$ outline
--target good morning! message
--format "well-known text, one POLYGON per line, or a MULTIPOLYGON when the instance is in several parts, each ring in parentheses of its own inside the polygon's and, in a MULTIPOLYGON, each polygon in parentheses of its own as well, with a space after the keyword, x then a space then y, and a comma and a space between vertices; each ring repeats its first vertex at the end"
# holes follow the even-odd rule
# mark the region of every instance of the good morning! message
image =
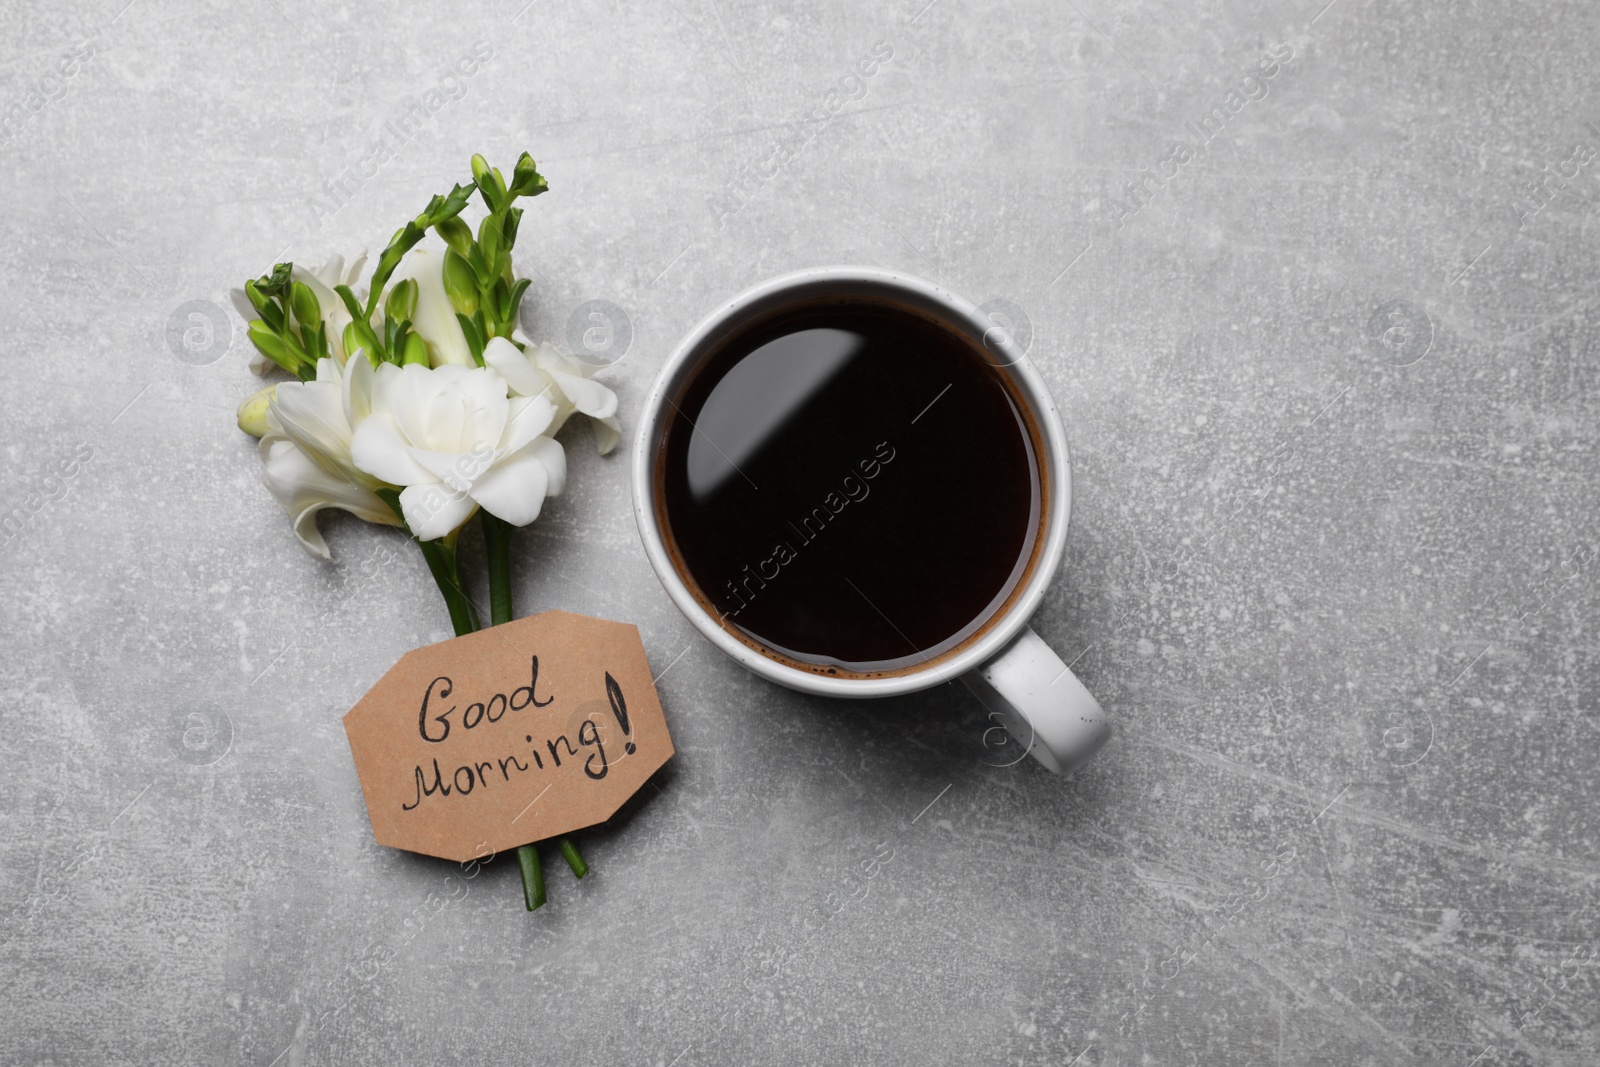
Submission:
POLYGON ((377 842, 460 862, 581 829, 610 817, 674 752, 636 626, 553 610, 406 653, 343 719, 377 842))

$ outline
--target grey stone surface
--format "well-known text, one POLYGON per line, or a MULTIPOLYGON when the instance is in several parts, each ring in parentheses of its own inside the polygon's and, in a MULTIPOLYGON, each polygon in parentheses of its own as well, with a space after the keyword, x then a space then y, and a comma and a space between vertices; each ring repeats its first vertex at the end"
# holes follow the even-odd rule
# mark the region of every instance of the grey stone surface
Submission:
POLYGON ((104 1, 0 10, 0 161, 9 252, 0 263, 5 540, 0 672, 0 1061, 15 1064, 513 1062, 560 1063, 1593 1064, 1600 1046, 1597 566, 1596 206, 1600 105, 1592 58, 1600 11, 1583 3, 1066 2, 500 4, 345 6, 104 1), (338 718, 403 651, 449 634, 421 561, 389 530, 325 521, 338 562, 319 564, 297 546, 232 415, 253 380, 228 289, 280 259, 375 246, 480 151, 507 162, 528 147, 553 186, 525 218, 518 262, 534 279, 528 326, 555 339, 585 300, 612 301, 632 324, 630 351, 608 373, 630 422, 669 346, 721 298, 779 271, 836 261, 896 266, 1024 309, 1034 358, 1066 409, 1078 491, 1067 565, 1035 621, 1120 722, 1119 740, 1072 780, 992 763, 980 710, 958 686, 866 707, 803 697, 754 680, 698 639, 650 575, 628 512, 625 456, 600 459, 575 434, 571 487, 520 541, 518 602, 637 621, 655 663, 680 755, 612 825, 582 835, 596 875, 580 884, 554 870, 550 907, 527 916, 511 863, 474 872, 375 846, 338 718), (372 146, 432 87, 455 95, 376 168, 372 146), (1220 106, 1219 132, 1180 165, 1172 150, 1220 106), (894 54, 861 88, 843 79, 882 40, 894 54), (494 55, 470 80, 444 78, 480 40, 494 55), (768 165, 787 122, 806 133, 786 167, 768 165), (1270 80, 1245 79, 1283 44, 1293 51, 1270 80), (857 93, 826 121, 813 118, 839 86, 857 93))

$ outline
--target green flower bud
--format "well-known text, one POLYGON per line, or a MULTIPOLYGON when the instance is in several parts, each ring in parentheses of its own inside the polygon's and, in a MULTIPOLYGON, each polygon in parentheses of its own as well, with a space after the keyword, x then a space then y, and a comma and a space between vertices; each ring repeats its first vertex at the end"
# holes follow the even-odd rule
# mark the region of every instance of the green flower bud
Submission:
POLYGON ((293 267, 292 262, 283 262, 274 265, 273 271, 268 275, 256 280, 256 284, 264 294, 270 297, 282 296, 287 293, 290 282, 293 267))
POLYGON ((479 292, 476 274, 466 260, 452 248, 445 253, 443 269, 443 285, 454 309, 459 313, 470 316, 479 309, 479 292))
POLYGON ((264 313, 266 307, 271 305, 270 299, 261 292, 255 279, 244 282, 244 290, 251 304, 258 313, 264 313))
POLYGON ((386 299, 386 310, 391 318, 401 321, 414 319, 419 291, 417 281, 410 279, 406 279, 392 288, 386 299))
POLYGON ((477 366, 484 366, 483 353, 487 340, 479 321, 482 317, 481 313, 472 317, 458 313, 456 317, 465 338, 474 361, 477 366))
POLYGON ((505 250, 504 232, 502 226, 503 217, 497 214, 491 214, 483 219, 480 223, 478 235, 478 243, 488 269, 487 273, 492 277, 498 273, 497 268, 501 255, 505 250))
POLYGON ((538 173, 535 162, 529 154, 524 152, 519 159, 514 169, 510 190, 514 195, 525 196, 536 196, 548 190, 546 179, 538 173))
POLYGON ((482 247, 475 243, 469 248, 466 259, 474 274, 480 289, 485 288, 492 284, 495 276, 483 253, 482 247))
POLYGON ((403 349, 403 356, 401 362, 405 364, 419 364, 425 366, 430 365, 430 357, 426 344, 420 334, 410 331, 406 336, 403 349))
POLYGON ((280 332, 283 326, 283 312, 273 298, 263 290, 259 281, 254 280, 245 282, 244 290, 251 304, 273 332, 280 332))
POLYGON ((301 361, 298 354, 283 337, 275 333, 261 320, 253 320, 247 327, 248 336, 257 349, 284 369, 298 375, 301 361))
POLYGON ((319 301, 314 292, 302 282, 295 281, 290 288, 290 303, 295 319, 302 325, 314 325, 322 322, 322 312, 319 301))
POLYGON ((506 249, 508 253, 515 245, 521 218, 523 214, 523 209, 514 207, 504 213, 503 222, 500 229, 506 249))
POLYGON ((439 222, 435 228, 451 249, 464 255, 467 247, 472 242, 472 235, 470 227, 456 216, 439 222))
POLYGON ((510 289, 504 278, 498 278, 488 296, 488 306, 497 322, 504 323, 510 321, 510 289))
POLYGON ((486 207, 492 212, 498 211, 506 200, 506 183, 498 170, 490 167, 480 153, 472 157, 472 168, 474 181, 482 195, 486 207))
POLYGON ((499 208, 499 189, 492 177, 491 169, 481 154, 476 154, 472 157, 471 164, 474 181, 481 193, 485 206, 492 212, 499 208))
POLYGON ((523 278, 517 281, 510 291, 507 312, 503 317, 503 321, 514 323, 519 319, 520 306, 524 295, 531 283, 531 279, 523 278))
POLYGON ((240 430, 255 438, 261 438, 268 431, 267 412, 277 387, 275 383, 263 387, 254 393, 239 407, 237 415, 237 424, 240 430))
POLYGON ((347 359, 354 358, 359 350, 376 366, 382 359, 382 350, 375 332, 369 323, 363 320, 354 320, 345 327, 342 340, 347 359))

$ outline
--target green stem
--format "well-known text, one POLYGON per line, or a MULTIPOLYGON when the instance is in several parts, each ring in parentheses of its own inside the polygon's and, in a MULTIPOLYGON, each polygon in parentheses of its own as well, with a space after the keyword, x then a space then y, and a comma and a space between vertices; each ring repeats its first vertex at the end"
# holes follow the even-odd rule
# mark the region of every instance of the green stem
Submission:
MULTIPOLYGON (((440 540, 416 542, 445 601, 457 636, 477 631, 482 626, 477 610, 462 586, 456 543, 440 540)), ((491 626, 509 622, 513 619, 510 548, 514 527, 484 510, 481 515, 488 564, 491 626)), ((517 852, 527 910, 532 911, 544 906, 547 898, 542 866, 536 845, 530 844, 518 847, 517 852)), ((588 866, 570 839, 561 836, 557 846, 576 877, 582 879, 588 872, 588 866)), ((378 495, 403 519, 397 491, 380 490, 378 495)))
MULTIPOLYGON (((491 625, 509 623, 513 617, 510 546, 514 527, 486 511, 480 511, 481 521, 484 536, 488 569, 491 625)), ((543 905, 546 899, 542 867, 535 844, 519 846, 517 850, 527 910, 532 911, 543 905)))
POLYGON ((474 632, 482 627, 475 606, 463 590, 455 547, 436 541, 417 541, 436 584, 444 598, 457 636, 474 632))
POLYGON ((510 551, 513 528, 510 524, 486 511, 482 511, 481 515, 488 565, 491 624, 498 625, 509 622, 513 619, 510 551))
MULTIPOLYGON (((510 541, 516 527, 483 510, 481 516, 488 566, 491 626, 511 622, 513 617, 510 541)), ((529 844, 517 848, 526 904, 529 911, 544 905, 546 897, 542 866, 535 845, 529 844)), ((575 848, 565 837, 560 842, 561 852, 579 879, 587 872, 587 867, 575 848)))
POLYGON ((569 838, 564 836, 558 839, 558 845, 569 866, 577 878, 581 880, 588 872, 589 868, 574 844, 569 838))
POLYGON ((545 885, 539 856, 535 845, 530 844, 518 847, 517 852, 523 881, 526 907, 528 911, 533 911, 544 905, 546 901, 545 885))
MULTIPOLYGON (((460 573, 456 545, 443 540, 423 541, 412 535, 448 608, 454 630, 458 637, 476 631, 482 627, 475 606, 465 592, 460 573)), ((375 492, 405 524, 398 489, 380 489, 375 492)))

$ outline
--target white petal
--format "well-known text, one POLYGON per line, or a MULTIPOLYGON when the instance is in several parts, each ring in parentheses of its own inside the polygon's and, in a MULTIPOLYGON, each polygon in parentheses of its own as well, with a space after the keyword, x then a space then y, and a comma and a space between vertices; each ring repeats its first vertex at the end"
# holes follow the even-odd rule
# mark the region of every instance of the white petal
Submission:
POLYGON ((591 424, 598 452, 602 455, 609 454, 621 440, 621 434, 620 423, 616 417, 594 420, 591 424))
POLYGON ((536 456, 547 469, 550 481, 547 493, 551 496, 559 496, 564 490, 567 473, 567 465, 563 446, 553 438, 545 437, 536 440, 527 451, 536 456))
MULTIPOLYGON (((341 398, 342 386, 339 381, 323 379, 311 382, 284 382, 274 393, 268 409, 283 431, 311 456, 330 471, 348 471, 351 466, 349 457, 350 433, 341 398)), ((330 360, 321 360, 318 374, 338 376, 337 364, 330 360)))
POLYGON ((329 349, 342 364, 348 359, 349 353, 345 352, 343 342, 344 329, 353 320, 341 301, 336 301, 333 307, 325 309, 324 318, 329 349))
POLYGON ((293 435, 314 438, 342 451, 342 443, 349 432, 344 418, 340 386, 324 381, 307 382, 284 382, 274 394, 272 406, 280 421, 293 435))
POLYGON ((387 412, 392 409, 393 395, 402 381, 401 368, 389 363, 380 363, 375 367, 371 391, 373 412, 382 411, 387 412))
POLYGON ((516 526, 525 526, 538 517, 551 480, 546 464, 530 449, 507 458, 481 477, 473 487, 472 496, 489 512, 516 526))
POLYGON ((410 453, 417 463, 453 491, 465 492, 505 453, 490 449, 464 453, 449 453, 412 449, 410 453))
POLYGON ((615 417, 618 409, 617 397, 611 389, 590 379, 597 368, 566 356, 552 345, 545 343, 530 349, 529 354, 535 365, 555 385, 557 413, 553 427, 546 432, 553 437, 574 410, 601 422, 593 428, 600 454, 610 453, 620 441, 620 426, 615 417))
POLYGON ((230 290, 230 300, 235 310, 246 323, 260 317, 242 287, 230 290))
POLYGON ((536 365, 543 371, 560 371, 564 373, 583 375, 588 365, 567 356, 547 340, 532 348, 529 353, 536 365))
POLYGON ((364 358, 345 364, 342 383, 342 399, 347 421, 352 428, 371 415, 373 387, 375 383, 375 370, 368 358, 364 358))
POLYGON ((326 562, 333 562, 331 552, 316 523, 316 514, 328 505, 314 505, 291 517, 292 527, 297 538, 308 552, 326 562))
POLYGON ((388 410, 402 436, 414 447, 443 452, 466 452, 478 448, 494 448, 502 438, 509 412, 506 381, 497 373, 486 369, 449 366, 432 369, 414 364, 396 368, 397 374, 380 367, 379 377, 392 384, 380 402, 375 401, 374 410, 388 410))
POLYGON ((263 438, 259 448, 263 464, 263 480, 272 495, 291 517, 297 535, 308 551, 324 559, 331 558, 326 544, 317 530, 315 516, 321 509, 332 508, 345 510, 369 522, 398 525, 398 519, 383 501, 363 485, 331 472, 308 456, 290 439, 279 433, 263 438))
MULTIPOLYGON (((329 289, 338 284, 342 277, 344 261, 342 255, 332 254, 317 268, 311 272, 319 282, 329 289)), ((298 266, 294 269, 297 275, 303 272, 298 266)))
POLYGON ((519 351, 511 341, 497 337, 489 341, 484 352, 484 363, 505 378, 513 392, 520 396, 534 396, 539 394, 550 384, 523 352, 519 351))
POLYGON ((504 437, 510 413, 507 381, 490 369, 472 368, 459 376, 459 382, 451 394, 452 404, 448 418, 440 429, 445 432, 440 445, 444 450, 469 451, 477 447, 495 447, 504 437))
POLYGON ((263 464, 264 481, 274 497, 290 512, 299 512, 312 500, 322 500, 371 522, 398 524, 391 509, 366 486, 337 472, 330 471, 316 462, 288 438, 279 434, 263 438, 258 448, 263 464))
POLYGON ((385 412, 375 411, 358 425, 350 443, 351 460, 357 468, 390 484, 404 486, 433 483, 436 478, 417 462, 408 443, 400 434, 392 417, 385 412))
POLYGON ((554 370, 547 370, 551 378, 579 412, 594 418, 607 418, 615 415, 618 407, 618 401, 614 392, 602 384, 577 375, 554 370))
POLYGON ((407 525, 419 540, 434 540, 445 536, 467 521, 476 509, 475 501, 465 494, 453 492, 436 482, 428 485, 411 486, 401 492, 400 501, 407 525))
POLYGON ((362 249, 351 261, 344 271, 341 279, 342 283, 354 289, 356 286, 368 258, 368 250, 362 249))
POLYGON ((546 431, 547 436, 556 436, 576 410, 570 402, 566 401, 562 394, 553 390, 561 400, 556 404, 555 415, 550 426, 546 431))
POLYGON ((455 379, 446 367, 436 372, 419 365, 397 366, 386 362, 375 369, 379 387, 374 397, 374 413, 387 413, 394 421, 397 431, 407 444, 429 447, 429 430, 434 402, 455 379))
POLYGON ((519 451, 550 427, 555 415, 554 406, 543 396, 512 399, 509 403, 510 413, 505 434, 500 443, 500 447, 507 452, 519 451))
MULTIPOLYGON (((342 303, 332 287, 336 282, 324 279, 322 270, 314 272, 298 265, 294 265, 291 270, 291 279, 305 284, 317 298, 322 311, 325 315, 331 304, 342 303)), ((336 256, 332 259, 336 261, 341 258, 336 256)))

